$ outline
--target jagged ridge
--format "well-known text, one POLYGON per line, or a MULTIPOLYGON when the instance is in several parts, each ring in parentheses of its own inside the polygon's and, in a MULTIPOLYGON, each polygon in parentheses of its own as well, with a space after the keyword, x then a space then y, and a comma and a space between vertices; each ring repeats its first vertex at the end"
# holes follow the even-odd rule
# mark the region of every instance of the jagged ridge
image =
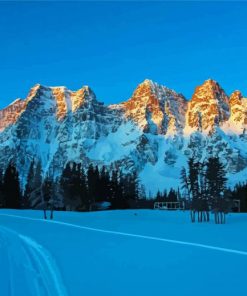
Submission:
POLYGON ((87 85, 76 91, 71 91, 64 87, 47 87, 37 84, 30 91, 26 99, 22 100, 18 99, 0 112, 0 164, 5 168, 9 160, 14 160, 19 170, 23 185, 32 159, 41 159, 44 172, 58 177, 67 161, 72 160, 83 163, 85 168, 91 162, 100 165, 104 164, 110 168, 119 167, 124 171, 138 170, 140 179, 147 187, 153 191, 167 187, 178 186, 181 167, 186 164, 188 157, 193 155, 200 161, 212 155, 219 155, 226 164, 232 184, 247 177, 247 145, 245 133, 247 121, 247 101, 239 91, 235 91, 229 98, 224 91, 216 81, 209 79, 200 86, 196 88, 191 100, 187 101, 183 95, 147 79, 137 87, 131 98, 123 103, 107 106, 97 101, 95 94, 87 85))

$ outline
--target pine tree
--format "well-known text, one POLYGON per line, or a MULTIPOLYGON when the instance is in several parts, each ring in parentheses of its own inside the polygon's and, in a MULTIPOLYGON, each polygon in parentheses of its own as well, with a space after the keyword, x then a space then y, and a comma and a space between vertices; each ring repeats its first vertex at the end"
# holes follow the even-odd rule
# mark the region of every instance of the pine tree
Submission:
POLYGON ((226 200, 224 198, 224 193, 226 189, 226 185, 227 181, 225 169, 223 165, 220 161, 218 157, 210 157, 206 165, 206 171, 205 175, 207 187, 207 193, 209 197, 211 200, 212 206, 215 216, 215 223, 225 223, 225 214, 227 213, 228 209, 228 204, 226 200))
POLYGON ((185 192, 185 198, 189 197, 190 201, 191 215, 191 221, 195 223, 195 218, 196 212, 198 215, 198 222, 209 221, 209 211, 208 196, 206 188, 206 183, 205 164, 203 163, 195 162, 193 158, 188 159, 188 167, 189 169, 188 176, 184 167, 181 171, 181 176, 182 188, 185 192))
MULTIPOLYGON (((231 191, 227 194, 230 196, 231 200, 239 200, 240 202, 240 211, 243 212, 247 212, 247 183, 243 184, 237 184, 232 191, 231 191)), ((235 205, 233 204, 232 206, 234 211, 236 211, 239 209, 235 208, 235 205)))
POLYGON ((94 188, 95 194, 95 200, 96 202, 101 201, 102 201, 101 194, 100 179, 100 175, 98 166, 95 166, 94 171, 94 178, 95 190, 94 188))
POLYGON ((27 181, 25 188, 24 194, 25 200, 29 207, 34 208, 39 206, 43 204, 42 195, 42 170, 41 161, 36 162, 32 161, 30 165, 27 181))
POLYGON ((100 200, 103 201, 109 200, 110 198, 110 193, 111 195, 110 188, 111 190, 110 177, 109 173, 106 169, 105 166, 102 166, 101 171, 100 169, 99 187, 100 200))
POLYGON ((210 158, 209 158, 207 163, 206 166, 206 172, 205 174, 207 186, 207 190, 210 195, 213 199, 217 198, 223 194, 226 188, 226 185, 227 181, 225 169, 223 165, 220 161, 218 157, 212 157, 210 158))
POLYGON ((87 182, 85 173, 83 169, 81 167, 80 172, 80 184, 79 193, 81 202, 81 206, 84 210, 88 210, 90 205, 89 204, 88 191, 87 186, 87 182))
POLYGON ((128 174, 125 179, 124 188, 125 188, 126 198, 129 199, 137 200, 139 196, 138 197, 139 183, 138 177, 136 172, 135 170, 132 174, 128 174))
POLYGON ((70 189, 72 185, 71 182, 71 175, 72 171, 71 167, 71 163, 67 163, 61 175, 60 182, 60 186, 63 197, 65 207, 68 208, 70 208, 69 207, 70 193, 71 195, 70 189))
POLYGON ((138 199, 145 200, 146 200, 146 192, 145 187, 143 184, 139 186, 138 195, 138 199))
POLYGON ((79 164, 73 163, 72 167, 71 176, 71 188, 70 193, 71 191, 70 199, 78 205, 80 204, 80 193, 81 179, 80 181, 81 173, 81 164, 79 164))
POLYGON ((167 192, 167 190, 164 190, 162 196, 163 200, 166 200, 168 195, 167 192))
POLYGON ((81 187, 81 164, 77 164, 74 162, 68 162, 61 176, 60 183, 61 187, 64 197, 64 202, 66 209, 70 210, 74 210, 78 209, 81 205, 81 191, 80 193, 81 187))
POLYGON ((123 171, 117 171, 116 174, 117 178, 115 179, 115 183, 113 189, 116 188, 116 190, 114 194, 115 198, 112 201, 112 208, 119 209, 125 209, 129 207, 128 204, 129 195, 128 186, 128 177, 121 172, 123 171))
POLYGON ((88 193, 89 203, 92 204, 94 204, 96 200, 96 189, 97 181, 95 176, 95 172, 94 168, 92 164, 90 164, 87 171, 87 175, 88 193))
POLYGON ((158 202, 164 201, 163 200, 160 190, 159 192, 159 189, 156 195, 156 199, 154 199, 158 202))
POLYGON ((110 183, 109 197, 111 202, 112 202, 117 199, 120 195, 122 195, 120 186, 119 181, 119 174, 117 170, 113 170, 112 173, 110 183))
POLYGON ((167 197, 167 201, 172 202, 177 202, 177 196, 176 192, 172 187, 169 192, 167 197))
POLYGON ((3 190, 6 208, 11 208, 16 209, 20 208, 21 200, 20 186, 19 181, 19 177, 18 172, 15 167, 12 163, 10 163, 5 172, 3 182, 3 190))
POLYGON ((180 178, 181 182, 181 187, 184 192, 184 195, 186 199, 190 199, 191 188, 190 188, 188 179, 185 167, 182 167, 181 172, 180 178))
POLYGON ((25 187, 24 194, 25 203, 29 208, 30 206, 30 204, 29 203, 31 194, 35 188, 34 179, 34 173, 35 175, 34 168, 35 163, 33 159, 30 165, 28 174, 25 187))
POLYGON ((49 176, 47 176, 44 180, 44 181, 42 185, 42 194, 44 202, 47 203, 52 199, 53 199, 53 181, 51 177, 49 176))
POLYGON ((190 191, 192 195, 192 199, 196 200, 199 196, 199 164, 195 162, 194 162, 193 158, 190 158, 188 162, 189 172, 188 179, 188 183, 190 187, 190 191))

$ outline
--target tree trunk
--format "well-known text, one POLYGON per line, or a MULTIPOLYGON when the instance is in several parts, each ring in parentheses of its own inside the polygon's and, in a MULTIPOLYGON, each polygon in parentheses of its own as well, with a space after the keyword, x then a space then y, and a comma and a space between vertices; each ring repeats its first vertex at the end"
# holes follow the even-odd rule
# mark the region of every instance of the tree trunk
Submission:
POLYGON ((47 209, 42 210, 44 211, 44 219, 47 219, 46 210, 47 209))
POLYGON ((53 218, 53 208, 51 208, 50 217, 51 221, 53 218))
POLYGON ((191 210, 191 220, 193 224, 195 221, 195 214, 194 210, 191 210))

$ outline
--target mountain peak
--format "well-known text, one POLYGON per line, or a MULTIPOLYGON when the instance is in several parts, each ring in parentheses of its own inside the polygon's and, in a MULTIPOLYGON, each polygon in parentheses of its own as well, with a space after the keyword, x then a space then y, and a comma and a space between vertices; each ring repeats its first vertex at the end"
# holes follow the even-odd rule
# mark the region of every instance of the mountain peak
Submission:
POLYGON ((30 89, 31 95, 24 100, 17 100, 0 112, 0 165, 4 168, 10 159, 16 160, 17 168, 21 173, 20 179, 25 182, 29 169, 31 159, 40 159, 44 168, 44 174, 53 172, 58 178, 65 164, 72 160, 83 165, 86 169, 89 163, 96 165, 106 165, 109 170, 117 167, 124 172, 131 172, 135 170, 139 173, 140 179, 153 177, 158 180, 168 174, 168 180, 159 184, 177 184, 179 176, 178 172, 187 159, 193 155, 197 161, 202 161, 213 155, 219 155, 224 163, 228 165, 229 173, 243 172, 243 177, 247 167, 246 144, 247 112, 247 99, 242 98, 241 91, 236 91, 231 95, 230 101, 224 91, 215 80, 209 79, 197 88, 191 101, 186 101, 184 97, 176 92, 149 79, 145 79, 137 87, 129 100, 109 107, 97 102, 95 94, 89 86, 83 86, 77 90, 72 91, 63 86, 49 87, 37 84, 30 89))
POLYGON ((41 89, 45 90, 50 88, 50 87, 45 86, 39 83, 35 84, 30 90, 32 90, 36 91, 40 89, 41 89))
POLYGON ((209 80, 205 80, 202 85, 195 89, 201 88, 199 89, 204 89, 205 91, 210 92, 217 93, 224 92, 224 90, 223 90, 218 82, 212 79, 207 79, 209 80))
POLYGON ((223 99, 223 101, 227 102, 228 100, 228 98, 225 92, 219 84, 218 82, 212 79, 209 79, 205 81, 204 80, 203 84, 197 87, 196 88, 194 93, 192 97, 192 101, 194 99, 200 100, 198 99, 203 99, 201 100, 205 101, 205 99, 210 99, 214 98, 223 99))
POLYGON ((134 93, 140 89, 143 90, 148 90, 152 91, 155 85, 157 85, 157 83, 155 83, 151 80, 149 79, 145 79, 145 80, 138 84, 134 92, 134 93))
POLYGON ((140 84, 145 84, 152 85, 155 83, 150 79, 146 79, 140 84))
POLYGON ((242 91, 236 90, 231 94, 230 98, 229 102, 230 100, 230 102, 236 100, 241 100, 243 97, 242 93, 240 92, 242 91))
POLYGON ((204 84, 208 84, 215 85, 219 83, 215 80, 211 78, 210 78, 206 80, 205 79, 204 84))
POLYGON ((146 79, 138 85, 130 99, 121 105, 124 110, 126 117, 131 119, 138 124, 139 127, 146 132, 155 133, 169 134, 172 135, 183 126, 183 118, 187 104, 187 103, 182 95, 178 94, 174 91, 156 83, 149 79, 146 79))
POLYGON ((201 85, 196 88, 191 100, 189 108, 187 120, 188 120, 188 125, 193 128, 198 128, 204 130, 211 130, 216 124, 220 124, 229 119, 229 101, 228 97, 225 92, 221 87, 218 82, 212 79, 208 79, 201 85))
POLYGON ((18 98, 5 108, 2 110, 0 110, 0 132, 10 125, 14 124, 17 121, 21 114, 25 109, 26 105, 26 101, 18 98))

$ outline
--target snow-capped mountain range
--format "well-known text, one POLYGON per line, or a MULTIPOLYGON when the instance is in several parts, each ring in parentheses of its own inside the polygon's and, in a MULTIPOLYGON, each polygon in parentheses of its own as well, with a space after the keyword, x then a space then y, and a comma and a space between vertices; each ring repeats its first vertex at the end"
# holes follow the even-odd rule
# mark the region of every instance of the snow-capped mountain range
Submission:
POLYGON ((180 182, 180 173, 182 166, 186 166, 189 157, 193 157, 199 161, 204 161, 210 156, 218 155, 226 166, 229 178, 229 186, 247 180, 247 99, 243 97, 240 91, 236 91, 229 97, 216 81, 209 79, 200 86, 196 88, 191 100, 186 100, 184 96, 168 88, 148 80, 138 85, 131 98, 123 103, 106 106, 97 100, 93 91, 87 85, 76 91, 71 91, 64 87, 48 87, 37 84, 30 91, 26 99, 18 99, 0 112, 0 166, 5 169, 11 159, 15 162, 19 171, 22 184, 24 184, 32 159, 41 160, 44 174, 59 176, 63 168, 68 161, 81 162, 85 168, 92 162, 100 166, 105 165, 110 169, 117 167, 126 172, 138 170, 140 181, 145 185, 147 192, 155 193, 159 189, 178 187, 180 182))

